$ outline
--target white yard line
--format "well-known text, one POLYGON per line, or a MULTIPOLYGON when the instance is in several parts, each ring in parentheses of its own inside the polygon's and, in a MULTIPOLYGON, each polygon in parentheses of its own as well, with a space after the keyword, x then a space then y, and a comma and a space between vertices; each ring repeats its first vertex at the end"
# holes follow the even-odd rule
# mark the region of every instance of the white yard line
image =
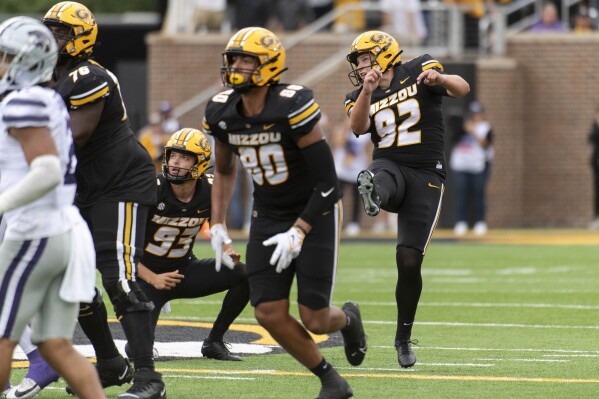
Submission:
MULTIPOLYGON (((595 330, 599 329, 599 326, 582 326, 560 325, 548 325, 526 324, 504 323, 477 323, 455 322, 432 322, 418 321, 414 324, 422 326, 438 326, 461 327, 489 327, 493 328, 497 327, 504 328, 527 328, 550 329, 588 329, 595 330)), ((363 324, 386 325, 396 325, 396 321, 374 321, 364 320, 363 324)))
MULTIPOLYGON (((515 303, 471 302, 428 302, 424 301, 419 303, 419 306, 444 307, 472 307, 476 308, 485 307, 514 308, 537 308, 560 309, 596 310, 599 310, 599 305, 587 305, 565 304, 533 303, 515 303)), ((178 303, 190 305, 222 305, 222 301, 185 300, 178 301, 178 303)), ((359 301, 360 306, 375 306, 396 307, 396 303, 391 301, 380 302, 372 301, 359 301)))
MULTIPOLYGON (((449 347, 427 346, 421 346, 413 346, 414 350, 418 351, 423 350, 436 350, 459 351, 488 351, 511 352, 547 352, 552 353, 575 354, 582 354, 599 355, 599 351, 582 350, 574 349, 554 349, 532 348, 491 348, 469 347, 449 347)), ((394 349, 394 346, 369 346, 373 348, 394 349)), ((559 356, 558 354, 553 356, 559 356)))
POLYGON ((525 362, 537 362, 558 363, 567 363, 571 362, 569 360, 551 359, 526 358, 478 358, 474 360, 485 361, 502 361, 525 362))

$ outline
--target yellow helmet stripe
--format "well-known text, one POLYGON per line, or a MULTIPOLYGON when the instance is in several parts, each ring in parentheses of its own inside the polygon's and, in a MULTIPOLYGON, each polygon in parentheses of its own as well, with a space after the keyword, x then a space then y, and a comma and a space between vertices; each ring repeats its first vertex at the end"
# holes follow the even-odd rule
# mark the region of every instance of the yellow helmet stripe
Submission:
POLYGON ((192 130, 194 129, 186 129, 185 138, 184 136, 184 141, 183 145, 186 147, 189 140, 192 139, 194 131, 192 130))
POLYGON ((254 28, 250 28, 243 36, 241 39, 240 46, 242 49, 245 43, 245 42, 248 38, 256 29, 254 28))
POLYGON ((186 147, 189 140, 193 138, 194 129, 188 128, 179 131, 175 139, 175 145, 183 147, 186 147))
POLYGON ((48 11, 47 15, 52 15, 57 13, 60 8, 63 4, 63 2, 60 2, 51 7, 52 8, 48 11))
POLYGON ((175 138, 175 142, 174 145, 181 146, 183 145, 183 141, 181 137, 185 129, 181 129, 177 134, 175 138))
POLYGON ((232 47, 238 47, 242 48, 250 34, 256 30, 256 28, 247 28, 240 30, 230 41, 232 44, 231 48, 232 47))
POLYGON ((58 10, 56 10, 56 18, 60 18, 61 14, 70 6, 74 4, 73 2, 64 2, 60 3, 56 6, 60 6, 58 10))

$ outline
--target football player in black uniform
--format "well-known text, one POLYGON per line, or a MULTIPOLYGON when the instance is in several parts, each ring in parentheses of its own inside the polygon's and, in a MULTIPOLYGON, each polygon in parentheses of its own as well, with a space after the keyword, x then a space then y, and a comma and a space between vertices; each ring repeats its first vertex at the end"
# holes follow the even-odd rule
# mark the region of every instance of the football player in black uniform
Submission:
POLYGON ((442 64, 427 54, 402 64, 399 44, 392 36, 380 31, 369 31, 360 35, 354 40, 347 58, 352 67, 349 77, 351 82, 360 88, 347 95, 345 105, 352 131, 358 135, 370 133, 374 148, 372 164, 358 175, 358 188, 366 213, 371 216, 377 215, 381 209, 398 214, 398 227, 396 257, 398 276, 396 288, 396 299, 398 311, 395 345, 401 367, 411 367, 416 363, 416 358, 412 349, 411 332, 422 287, 421 266, 425 252, 439 217, 444 189, 446 166, 444 151, 444 130, 441 104, 443 96, 458 97, 466 95, 469 91, 469 84, 461 76, 444 74, 442 64))
MULTIPOLYGON (((89 226, 95 242, 97 266, 101 273, 103 285, 109 296, 132 350, 135 365, 134 382, 124 397, 161 398, 165 396, 165 387, 160 375, 154 369, 150 312, 153 307, 135 281, 137 272, 136 266, 142 253, 147 214, 156 199, 155 170, 149 155, 136 139, 131 129, 116 76, 91 59, 98 31, 95 19, 88 8, 76 2, 64 1, 52 6, 41 21, 52 30, 58 44, 59 58, 55 73, 55 88, 60 94, 69 110, 78 164, 76 171, 77 187, 76 203, 89 226)), ((114 346, 106 318, 106 312, 101 296, 97 295, 93 303, 81 306, 79 322, 96 350, 98 372, 104 386, 120 385, 131 380, 130 368, 114 346)))
POLYGON ((322 387, 318 398, 347 398, 353 395, 350 386, 324 358, 306 330, 319 334, 330 333, 341 330, 344 337, 346 356, 351 364, 358 365, 363 361, 366 350, 366 340, 358 306, 350 301, 340 309, 331 305, 341 221, 340 196, 332 155, 319 126, 320 110, 310 90, 298 85, 278 83, 285 66, 285 51, 276 35, 266 29, 253 27, 240 30, 229 41, 223 53, 222 81, 231 88, 216 95, 208 102, 203 123, 205 131, 215 137, 216 168, 212 196, 212 245, 216 255, 216 266, 219 270, 223 262, 228 268, 234 265, 222 246, 231 242, 223 223, 232 194, 236 173, 236 154, 252 176, 254 185, 254 198, 249 241, 246 253, 251 305, 255 307, 255 318, 277 341, 283 348, 321 379, 322 387), (299 313, 303 326, 289 314, 289 296, 293 278, 297 278, 299 313))
POLYGON ((155 329, 163 305, 169 301, 180 298, 197 298, 228 290, 221 310, 208 337, 204 342, 201 350, 204 357, 220 360, 240 361, 241 357, 231 354, 223 340, 223 335, 249 302, 249 288, 244 265, 239 263, 239 254, 229 247, 228 254, 237 261, 233 270, 227 269, 219 273, 215 269, 215 259, 197 259, 192 252, 196 237, 204 223, 210 223, 212 175, 204 174, 210 162, 211 150, 208 140, 202 132, 187 128, 175 132, 165 146, 162 169, 162 174, 157 177, 158 202, 148 216, 144 253, 138 266, 139 284, 155 307, 152 313, 152 325, 155 329))

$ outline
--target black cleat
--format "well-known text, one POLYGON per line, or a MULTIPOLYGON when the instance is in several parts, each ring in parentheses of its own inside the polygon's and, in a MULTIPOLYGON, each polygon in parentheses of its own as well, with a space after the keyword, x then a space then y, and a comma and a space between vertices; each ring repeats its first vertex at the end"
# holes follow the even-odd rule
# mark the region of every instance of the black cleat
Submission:
MULTIPOLYGON (((127 359, 126 359, 120 355, 112 359, 106 360, 102 359, 98 359, 96 365, 95 365, 102 387, 105 388, 113 386, 120 386, 126 383, 130 383, 133 378, 134 371, 127 359)), ((66 386, 66 390, 68 394, 75 395, 74 391, 72 390, 70 386, 66 386)))
POLYGON ((371 216, 375 216, 379 214, 380 210, 380 200, 379 196, 375 193, 375 186, 373 180, 374 176, 372 172, 368 170, 363 170, 358 174, 357 181, 357 186, 359 194, 362 200, 364 209, 367 215, 371 216))
POLYGON ((154 371, 146 370, 138 370, 134 373, 132 386, 124 393, 118 396, 117 399, 166 399, 166 388, 161 376, 161 374, 154 371))
POLYGON ((346 356, 349 363, 354 366, 360 365, 364 360, 367 349, 367 342, 358 305, 353 302, 346 302, 342 307, 342 311, 347 315, 349 324, 341 330, 344 340, 344 347, 346 356))
POLYGON ((241 357, 233 354, 230 352, 227 346, 228 345, 221 341, 204 341, 201 350, 203 357, 216 360, 227 361, 242 361, 241 357))
POLYGON ((412 348, 412 344, 416 344, 419 342, 416 340, 405 339, 401 339, 395 342, 395 347, 397 351, 399 365, 403 368, 409 368, 413 366, 416 362, 416 357, 414 352, 412 348))
POLYGON ((347 381, 337 374, 336 380, 334 384, 329 384, 323 385, 318 395, 317 399, 349 399, 354 398, 353 392, 350 386, 347 381))

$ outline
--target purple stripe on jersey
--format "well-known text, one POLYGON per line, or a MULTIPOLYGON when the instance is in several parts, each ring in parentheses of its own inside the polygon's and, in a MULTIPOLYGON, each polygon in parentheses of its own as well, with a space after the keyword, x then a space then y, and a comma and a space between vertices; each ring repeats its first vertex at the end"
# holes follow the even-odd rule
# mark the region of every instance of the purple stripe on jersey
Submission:
MULTIPOLYGON (((3 309, 7 294, 8 286, 11 280, 15 270, 20 260, 28 249, 32 241, 25 241, 17 254, 10 264, 5 275, 0 288, 0 311, 3 309)), ((2 338, 8 338, 10 335, 10 330, 6 329, 2 334, 2 338)))
MULTIPOLYGON (((39 245, 32 258, 28 263, 17 286, 15 297, 8 320, 5 332, 9 335, 13 327, 16 318, 16 314, 23 296, 23 289, 33 269, 37 264, 47 244, 48 238, 44 238, 39 241, 39 245)), ((19 262, 19 255, 12 261, 18 264, 19 262)), ((32 241, 25 241, 24 247, 26 243, 31 244, 32 241)))
POLYGON ((16 98, 11 100, 6 104, 7 106, 14 105, 24 105, 35 106, 44 107, 47 105, 42 101, 23 99, 16 98))
POLYGON ((17 116, 9 116, 5 115, 2 120, 6 123, 15 122, 49 122, 50 119, 49 116, 36 116, 30 115, 15 117, 17 116))

